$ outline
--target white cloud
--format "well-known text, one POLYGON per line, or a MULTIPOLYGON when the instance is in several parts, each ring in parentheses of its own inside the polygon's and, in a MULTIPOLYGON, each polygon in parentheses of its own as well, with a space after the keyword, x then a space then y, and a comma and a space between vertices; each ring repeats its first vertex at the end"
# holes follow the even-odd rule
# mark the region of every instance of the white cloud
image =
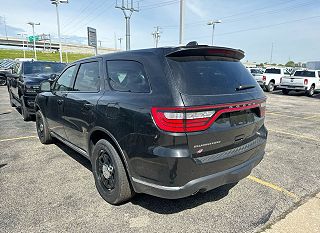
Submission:
POLYGON ((199 1, 191 0, 187 0, 186 3, 187 8, 194 14, 202 19, 206 19, 207 17, 207 13, 202 6, 201 6, 199 1))

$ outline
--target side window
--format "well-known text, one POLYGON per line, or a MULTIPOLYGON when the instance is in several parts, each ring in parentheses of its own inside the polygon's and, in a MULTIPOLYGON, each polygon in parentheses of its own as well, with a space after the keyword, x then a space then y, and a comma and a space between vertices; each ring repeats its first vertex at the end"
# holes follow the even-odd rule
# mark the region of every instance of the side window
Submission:
POLYGON ((74 89, 74 91, 78 91, 95 92, 100 90, 100 86, 99 67, 99 62, 95 61, 96 62, 90 62, 81 64, 76 78, 74 89))
POLYGON ((320 79, 320 71, 318 71, 318 76, 320 79))
POLYGON ((144 71, 143 65, 141 63, 134 61, 116 60, 118 61, 107 61, 108 79, 109 77, 110 84, 113 89, 117 91, 127 92, 144 93, 150 93, 150 88, 148 80, 144 71))
POLYGON ((72 90, 72 80, 73 76, 76 66, 77 65, 74 65, 65 70, 60 76, 58 80, 57 80, 53 89, 53 91, 68 91, 72 90))

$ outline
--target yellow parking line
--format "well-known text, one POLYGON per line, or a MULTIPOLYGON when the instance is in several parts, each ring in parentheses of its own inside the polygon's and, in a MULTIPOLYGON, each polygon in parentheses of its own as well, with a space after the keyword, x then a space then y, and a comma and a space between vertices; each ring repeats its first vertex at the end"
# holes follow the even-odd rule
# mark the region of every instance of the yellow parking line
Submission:
POLYGON ((272 129, 268 129, 268 131, 278 133, 289 135, 294 137, 303 139, 310 140, 318 142, 320 142, 320 140, 316 138, 306 136, 300 135, 298 133, 296 134, 288 132, 281 131, 272 129))
POLYGON ((0 142, 12 141, 16 140, 20 140, 32 138, 37 138, 37 136, 27 136, 23 137, 19 137, 13 138, 4 139, 0 139, 0 142))
POLYGON ((297 201, 299 200, 299 197, 295 194, 283 188, 269 182, 265 181, 253 176, 249 175, 247 178, 255 182, 272 189, 283 193, 286 194, 286 195, 291 197, 297 201))
POLYGON ((311 119, 316 118, 320 118, 320 116, 318 115, 315 115, 307 117, 303 118, 305 119, 311 119))

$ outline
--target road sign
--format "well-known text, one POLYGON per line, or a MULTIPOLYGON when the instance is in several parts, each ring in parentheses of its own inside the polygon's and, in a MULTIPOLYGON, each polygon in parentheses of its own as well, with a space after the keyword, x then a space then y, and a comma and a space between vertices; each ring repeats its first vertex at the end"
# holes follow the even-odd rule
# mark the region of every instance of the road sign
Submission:
POLYGON ((88 45, 93 47, 97 47, 97 38, 96 29, 89 27, 87 27, 88 37, 88 45))
POLYGON ((35 37, 35 41, 39 41, 40 40, 40 36, 36 35, 38 36, 32 37, 34 36, 29 36, 28 38, 28 42, 33 42, 35 37))

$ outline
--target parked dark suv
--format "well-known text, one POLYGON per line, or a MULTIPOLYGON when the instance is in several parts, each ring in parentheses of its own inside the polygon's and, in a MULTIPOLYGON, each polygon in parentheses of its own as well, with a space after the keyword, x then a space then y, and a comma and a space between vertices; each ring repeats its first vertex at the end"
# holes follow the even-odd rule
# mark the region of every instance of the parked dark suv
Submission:
POLYGON ((35 113, 34 108, 34 104, 35 98, 39 90, 40 84, 42 81, 50 79, 50 76, 58 74, 67 66, 63 63, 54 62, 38 61, 18 61, 13 67, 13 73, 7 75, 8 82, 7 85, 10 99, 10 103, 12 107, 19 107, 24 120, 26 121, 30 120, 35 113))
POLYGON ((108 54, 78 61, 68 66, 51 86, 48 81, 41 84, 42 93, 38 94, 36 101, 36 126, 41 143, 51 143, 53 138, 58 139, 81 154, 90 159, 97 189, 102 197, 109 203, 117 204, 131 198, 134 193, 145 193, 169 199, 181 198, 200 192, 204 192, 229 183, 235 183, 250 174, 251 170, 262 160, 267 138, 267 131, 264 125, 266 98, 260 87, 240 61, 244 56, 244 51, 221 47, 195 46, 149 49, 108 54))

